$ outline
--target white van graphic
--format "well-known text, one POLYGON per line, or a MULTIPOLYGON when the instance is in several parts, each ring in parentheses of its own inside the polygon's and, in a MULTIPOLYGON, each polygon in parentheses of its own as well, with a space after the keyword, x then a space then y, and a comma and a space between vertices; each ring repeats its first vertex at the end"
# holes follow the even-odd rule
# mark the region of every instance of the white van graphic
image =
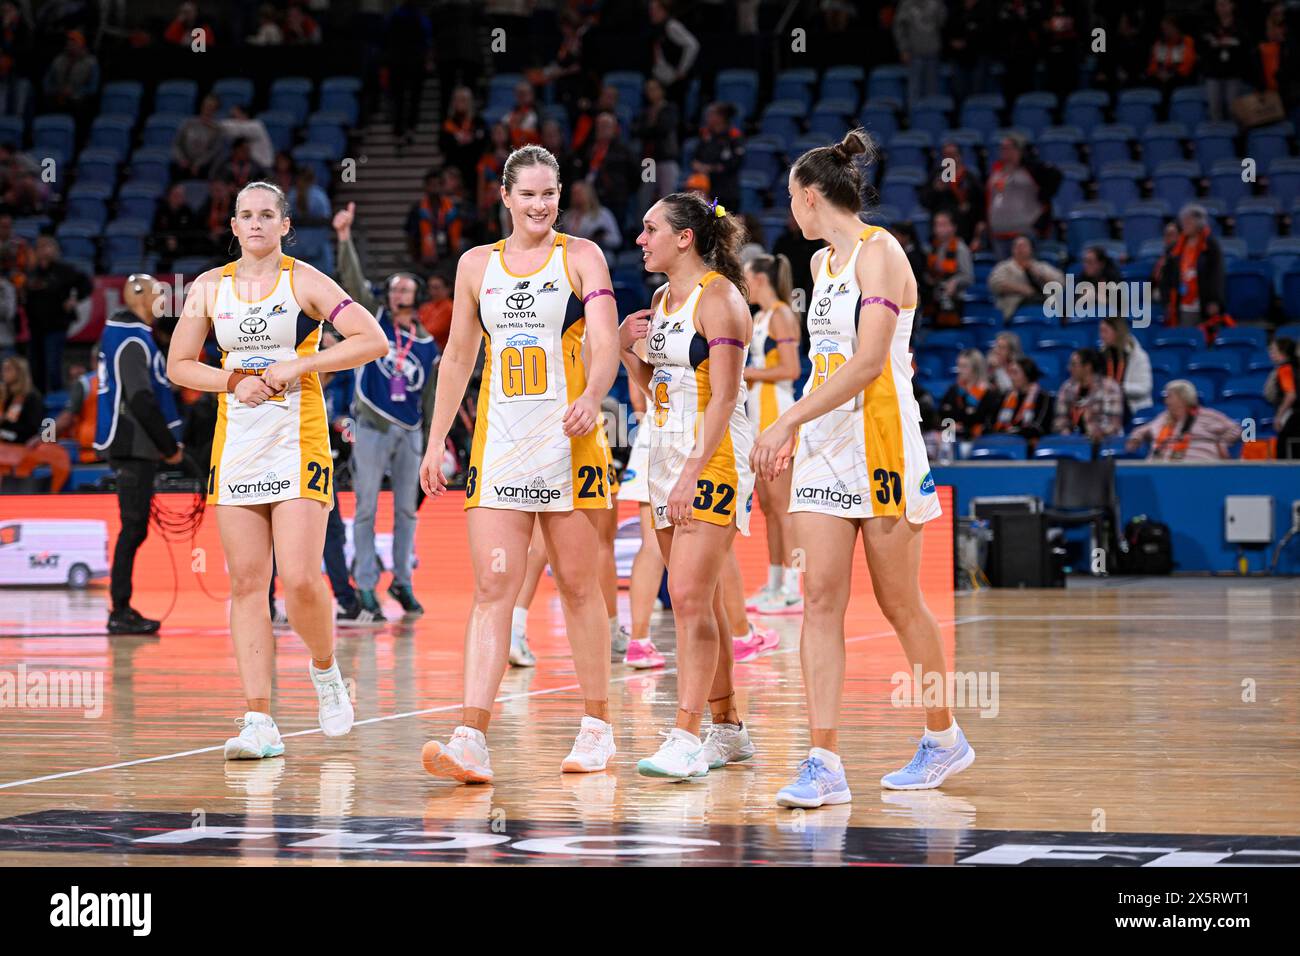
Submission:
POLYGON ((0 523, 0 586, 23 585, 63 585, 79 589, 86 588, 91 580, 109 576, 108 530, 106 522, 99 520, 19 520, 0 523))

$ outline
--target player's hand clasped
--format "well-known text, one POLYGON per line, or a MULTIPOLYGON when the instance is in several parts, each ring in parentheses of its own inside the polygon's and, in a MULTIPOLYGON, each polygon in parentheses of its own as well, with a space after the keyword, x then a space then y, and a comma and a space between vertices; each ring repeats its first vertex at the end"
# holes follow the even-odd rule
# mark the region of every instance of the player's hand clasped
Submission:
POLYGON ((750 460, 751 467, 757 475, 768 481, 775 480, 790 464, 794 456, 795 430, 781 416, 758 436, 751 451, 750 460))
POLYGON ((262 376, 249 374, 242 377, 236 384, 233 393, 236 400, 249 407, 256 407, 278 394, 269 386, 262 376))

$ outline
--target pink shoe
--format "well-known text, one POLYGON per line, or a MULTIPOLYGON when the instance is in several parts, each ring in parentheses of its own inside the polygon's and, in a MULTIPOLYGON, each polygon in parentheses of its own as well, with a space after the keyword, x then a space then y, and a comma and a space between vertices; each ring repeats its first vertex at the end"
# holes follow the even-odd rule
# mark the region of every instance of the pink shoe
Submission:
POLYGON ((769 628, 754 626, 753 631, 755 635, 761 639, 761 643, 760 652, 764 652, 774 649, 780 645, 780 636, 776 630, 769 628))
POLYGON ((763 638, 751 627, 750 633, 744 637, 733 637, 734 662, 740 663, 755 659, 763 649, 763 638))
POLYGON ((630 640, 623 662, 628 666, 640 669, 645 669, 661 667, 665 665, 665 659, 656 649, 650 639, 640 640, 630 640))

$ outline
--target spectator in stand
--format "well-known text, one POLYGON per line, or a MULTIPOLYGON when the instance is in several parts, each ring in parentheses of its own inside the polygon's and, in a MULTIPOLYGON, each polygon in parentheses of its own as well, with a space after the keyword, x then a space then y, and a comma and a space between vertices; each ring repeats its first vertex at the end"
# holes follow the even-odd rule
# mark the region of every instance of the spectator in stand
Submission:
POLYGON ((68 33, 66 47, 53 61, 45 74, 43 84, 46 108, 54 112, 68 112, 77 117, 80 124, 86 122, 96 106, 95 101, 99 88, 100 70, 97 58, 87 50, 85 35, 76 29, 68 33))
POLYGON ((938 76, 939 58, 942 51, 942 31, 947 15, 943 0, 900 0, 895 9, 893 24, 893 35, 901 61, 908 69, 908 108, 913 109, 921 98, 939 94, 938 76))
POLYGON ((268 170, 275 162, 274 148, 265 125, 260 119, 252 118, 242 106, 233 105, 228 117, 219 121, 220 126, 225 142, 232 144, 242 138, 248 142, 250 155, 256 165, 268 170))
POLYGON ((984 357, 977 349, 967 349, 960 353, 957 362, 957 379, 940 400, 938 414, 941 428, 947 427, 949 419, 954 423, 954 436, 958 441, 976 438, 993 427, 1001 400, 1000 393, 987 381, 984 357))
POLYGON ((1158 278, 1168 310, 1170 324, 1181 326, 1197 326, 1220 315, 1224 299, 1224 261, 1220 243, 1211 233, 1206 208, 1192 202, 1181 210, 1178 219, 1180 230, 1175 241, 1166 247, 1163 267, 1158 278))
POLYGON ((1244 89, 1244 80, 1250 68, 1250 50, 1243 29, 1237 20, 1234 0, 1215 0, 1213 13, 1201 35, 1198 57, 1202 65, 1210 119, 1214 121, 1231 120, 1231 104, 1244 89))
POLYGON ((945 21, 944 32, 945 60, 953 65, 952 86, 954 99, 961 104, 970 94, 986 93, 991 64, 988 52, 993 45, 994 38, 990 30, 990 12, 991 0, 961 0, 960 7, 945 21))
POLYGON ((554 58, 541 72, 543 85, 554 84, 554 98, 571 116, 575 114, 581 101, 589 101, 595 96, 598 79, 588 64, 589 57, 584 56, 583 44, 584 36, 589 27, 588 22, 572 10, 566 9, 561 12, 559 20, 561 39, 554 58))
POLYGON ((463 182, 473 182, 476 177, 477 164, 489 145, 488 130, 483 120, 477 115, 472 93, 468 87, 460 86, 453 91, 439 135, 439 149, 446 163, 460 171, 463 182))
POLYGON ((910 221, 902 220, 888 224, 888 230, 903 248, 917 282, 917 304, 916 311, 924 315, 930 309, 933 291, 929 276, 926 251, 918 236, 915 228, 910 221))
POLYGON ((1109 14, 1099 5, 1096 9, 1100 21, 1098 26, 1106 30, 1108 45, 1106 56, 1097 58, 1098 67, 1095 76, 1095 85, 1106 90, 1113 96, 1120 90, 1141 84, 1149 60, 1150 45, 1146 21, 1147 11, 1140 5, 1132 5, 1109 14))
POLYGON ((453 287, 447 276, 441 273, 434 272, 427 281, 428 300, 419 308, 419 319, 423 327, 432 335, 440 350, 444 350, 449 336, 452 317, 453 299, 453 287))
POLYGON ((209 194, 198 214, 200 226, 206 236, 208 252, 213 256, 227 251, 231 234, 229 222, 233 214, 235 191, 233 187, 223 179, 214 178, 209 181, 209 194))
POLYGON ((1151 58, 1147 68, 1147 76, 1157 82, 1167 95, 1175 88, 1191 83, 1196 65, 1196 52, 1193 38, 1182 31, 1175 16, 1167 15, 1161 20, 1160 34, 1152 46, 1151 58))
POLYGON ((1126 320, 1116 316, 1107 316, 1101 320, 1099 330, 1104 375, 1119 383, 1123 391, 1128 412, 1133 413, 1152 406, 1153 379, 1150 359, 1139 341, 1131 334, 1126 320))
POLYGON ((739 174, 745 151, 744 138, 740 130, 733 125, 734 109, 730 103, 715 102, 706 109, 702 128, 692 163, 692 171, 709 176, 711 194, 728 209, 739 209, 739 174))
POLYGON ((175 259, 195 254, 204 244, 198 218, 186 201, 185 188, 179 183, 174 183, 159 202, 152 225, 151 241, 158 254, 158 267, 163 273, 170 271, 175 259))
POLYGON ((0 362, 0 473, 11 472, 17 477, 29 477, 39 465, 49 465, 52 474, 50 491, 55 494, 61 491, 71 472, 71 460, 67 451, 53 440, 45 441, 44 399, 40 391, 34 386, 27 362, 20 357, 11 356, 0 362))
POLYGON ((1025 139, 1020 134, 1010 134, 1001 140, 998 160, 991 169, 987 187, 988 231, 991 237, 991 249, 999 256, 1007 255, 1010 244, 1016 237, 1039 234, 1042 224, 1050 224, 1050 200, 1060 186, 1061 174, 1054 166, 1039 161, 1027 148, 1025 139))
POLYGON ((933 215, 931 227, 931 250, 925 261, 925 281, 932 289, 927 313, 933 324, 940 326, 955 326, 960 324, 964 290, 974 282, 973 259, 969 248, 957 233, 953 216, 945 211, 933 215))
POLYGON ((13 217, 6 213, 0 213, 0 278, 7 278, 15 289, 20 288, 31 260, 32 252, 25 238, 13 233, 13 217))
POLYGON ((511 150, 509 128, 503 123, 497 123, 490 131, 491 142, 489 150, 481 157, 476 172, 478 221, 482 223, 486 239, 505 235, 503 224, 508 214, 501 203, 500 192, 502 170, 511 150))
POLYGON ((1297 356, 1297 343, 1288 337, 1276 337, 1270 345, 1268 353, 1276 368, 1270 373, 1264 388, 1264 396, 1274 407, 1274 427, 1277 432, 1277 458, 1287 460, 1300 459, 1300 414, 1296 414, 1297 383, 1300 383, 1300 360, 1297 356))
POLYGON ((16 343, 18 328, 18 294, 13 284, 7 277, 0 275, 0 360, 16 354, 16 343))
POLYGON ((1007 364, 1009 386, 1003 394, 993 430, 1000 434, 1020 435, 1030 441, 1036 440, 1050 429, 1053 419, 1054 400, 1050 392, 1040 386, 1041 372, 1034 360, 1028 356, 1020 355, 1007 364))
POLYGON ((300 0, 296 2, 291 2, 285 13, 283 27, 283 40, 288 45, 315 45, 320 43, 322 38, 320 26, 316 20, 302 8, 300 0))
POLYGON ((667 99, 663 85, 656 79, 648 78, 644 86, 644 107, 634 124, 632 135, 641 142, 641 157, 654 160, 655 175, 650 181, 642 184, 638 204, 643 209, 648 209, 659 199, 675 191, 681 174, 679 160, 681 149, 679 139, 680 116, 676 105, 667 99))
MULTIPOLYGON (((4 172, 0 174, 0 211, 7 215, 26 216, 37 214, 43 209, 45 202, 44 190, 29 165, 11 154, 10 158, 3 160, 4 172)), ((0 152, 4 152, 6 148, 0 147, 0 152)))
POLYGON ((284 45, 284 35, 279 22, 279 16, 275 6, 269 3, 263 3, 259 9, 257 30, 246 38, 246 43, 251 46, 267 47, 284 45))
POLYGON ((335 261, 330 229, 333 214, 330 201, 326 193, 316 182, 315 172, 310 165, 304 165, 298 171, 295 186, 287 195, 290 208, 290 218, 298 239, 298 249, 295 254, 329 276, 333 274, 335 261))
POLYGON ((30 336, 28 354, 36 387, 43 392, 60 391, 63 384, 62 360, 68 329, 76 316, 78 302, 89 297, 92 290, 91 278, 62 260, 57 242, 50 236, 42 236, 36 241, 34 263, 25 281, 26 312, 30 336))
POLYGON ((946 213, 953 219, 959 234, 966 243, 978 248, 983 236, 985 206, 984 185, 976 173, 965 164, 960 148, 955 142, 947 141, 941 146, 941 156, 932 178, 920 191, 920 204, 933 214, 946 213))
POLYGON ((987 365, 990 382, 1003 394, 1012 388, 1011 367, 1024 354, 1019 335, 1010 331, 1004 331, 997 334, 994 343, 987 356, 987 365))
POLYGON ((589 239, 597 244, 605 254, 607 259, 612 261, 613 255, 622 245, 622 237, 619 224, 610 210, 602 206, 598 197, 590 184, 585 181, 578 181, 571 188, 570 205, 565 216, 564 232, 579 237, 589 239))
POLYGON ((75 442, 78 448, 77 460, 81 463, 91 463, 99 460, 99 454, 94 447, 97 417, 98 387, 96 374, 88 370, 84 365, 74 363, 69 365, 67 403, 55 421, 57 439, 75 442))
POLYGON ((1056 94, 1061 101, 1078 87, 1080 67, 1084 50, 1083 39, 1085 35, 1083 20, 1086 13, 1079 0, 1045 0, 1042 6, 1043 56, 1047 89, 1056 94))
POLYGON ((535 107, 535 96, 533 88, 526 80, 520 80, 515 87, 515 104, 506 119, 510 133, 511 146, 516 149, 527 144, 540 142, 538 114, 535 107))
MULTIPOLYGON (((574 158, 570 152, 569 145, 564 135, 564 129, 560 122, 554 118, 543 121, 541 129, 541 144, 554 155, 561 170, 572 173, 574 169, 574 158)), ((562 179, 561 188, 562 192, 566 184, 562 179)))
POLYGON ((219 164, 221 177, 233 186, 236 192, 250 182, 263 180, 267 170, 253 158, 250 142, 246 139, 240 138, 232 142, 229 160, 219 164))
POLYGON ((285 150, 281 150, 275 155, 269 180, 277 185, 286 195, 293 188, 297 178, 297 171, 296 164, 289 152, 285 150))
POLYGON ((1230 447, 1241 439, 1242 426, 1215 409, 1202 407, 1195 387, 1190 381, 1175 379, 1165 386, 1165 410, 1148 423, 1135 429, 1125 441, 1126 450, 1132 451, 1145 444, 1151 443, 1148 461, 1216 461, 1230 458, 1230 447))
POLYGON ((1084 434, 1096 442, 1122 433, 1124 400, 1123 392, 1118 383, 1102 374, 1101 358, 1094 349, 1084 348, 1072 353, 1069 363, 1070 377, 1063 383, 1057 395, 1053 431, 1061 435, 1084 434))
POLYGON ((681 107, 700 51, 700 42, 684 24, 673 16, 673 4, 668 0, 650 0, 649 8, 652 42, 652 65, 651 74, 663 87, 668 98, 681 107))
MULTIPOLYGON (((1255 84, 1261 91, 1280 92, 1278 77, 1286 47, 1286 13, 1283 3, 1275 3, 1266 15, 1264 27, 1264 39, 1256 46, 1254 68, 1255 84)), ((1294 62, 1294 54, 1287 57, 1288 62, 1294 62)))
POLYGON ((0 115, 24 115, 26 104, 17 102, 17 84, 8 82, 26 76, 29 72, 27 62, 32 50, 31 30, 16 0, 4 0, 0 5, 0 115))
POLYGON ((384 23, 383 61, 388 70, 390 94, 392 98, 393 133, 400 145, 409 145, 414 142, 414 130, 418 124, 420 98, 426 72, 432 68, 433 35, 432 24, 415 0, 402 0, 384 23))
POLYGON ((1019 95, 1032 89, 1036 70, 1042 56, 1040 41, 1041 24, 1038 13, 1038 5, 1031 0, 1002 0, 997 5, 990 32, 994 41, 994 57, 1002 62, 1004 68, 1001 89, 1008 104, 1012 104, 1019 95))
POLYGON ((201 102, 199 114, 188 118, 181 123, 172 146, 172 160, 179 178, 201 178, 209 175, 223 148, 224 134, 217 116, 221 103, 216 95, 208 94, 201 102))
POLYGON ((1034 248, 1030 239, 1023 235, 1015 238, 1011 246, 1011 256, 996 265, 989 276, 988 286, 1005 318, 1010 319, 1017 309, 1024 305, 1044 302, 1046 298, 1045 285, 1054 282, 1064 284, 1065 276, 1058 268, 1044 261, 1033 259, 1034 248))
POLYGON ((209 21, 201 15, 197 4, 187 0, 179 5, 176 15, 164 31, 163 38, 166 43, 193 48, 201 40, 203 49, 211 49, 216 38, 209 21))
POLYGON ((619 134, 618 121, 612 113, 602 113, 597 118, 594 137, 589 144, 583 162, 585 180, 592 185, 598 198, 608 209, 617 223, 621 223, 627 211, 627 205, 631 193, 633 158, 626 142, 619 134))
POLYGON ((465 212, 460 195, 459 172, 451 168, 441 171, 431 171, 425 175, 423 196, 409 211, 405 227, 410 258, 424 269, 431 269, 441 260, 459 255, 462 250, 462 237, 466 224, 465 212))
POLYGON ((1109 297, 1104 286, 1108 284, 1122 282, 1123 276, 1118 266, 1101 246, 1090 246, 1085 249, 1081 258, 1082 273, 1075 278, 1075 296, 1077 301, 1085 288, 1091 288, 1092 300, 1098 310, 1102 310, 1108 303, 1109 297))

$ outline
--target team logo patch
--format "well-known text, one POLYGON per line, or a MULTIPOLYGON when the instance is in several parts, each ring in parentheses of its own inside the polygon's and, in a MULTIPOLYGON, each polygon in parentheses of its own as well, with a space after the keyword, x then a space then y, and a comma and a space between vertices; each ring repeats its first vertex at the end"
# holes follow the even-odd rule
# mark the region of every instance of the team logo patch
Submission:
POLYGON ((539 293, 558 292, 557 280, 550 280, 543 285, 539 290, 539 293))
POLYGON ((287 310, 283 303, 278 303, 272 307, 271 311, 268 313, 268 317, 275 317, 287 314, 287 310))
POLYGON ((927 471, 927 474, 921 482, 920 487, 920 492, 923 496, 935 493, 935 483, 931 473, 927 471))

